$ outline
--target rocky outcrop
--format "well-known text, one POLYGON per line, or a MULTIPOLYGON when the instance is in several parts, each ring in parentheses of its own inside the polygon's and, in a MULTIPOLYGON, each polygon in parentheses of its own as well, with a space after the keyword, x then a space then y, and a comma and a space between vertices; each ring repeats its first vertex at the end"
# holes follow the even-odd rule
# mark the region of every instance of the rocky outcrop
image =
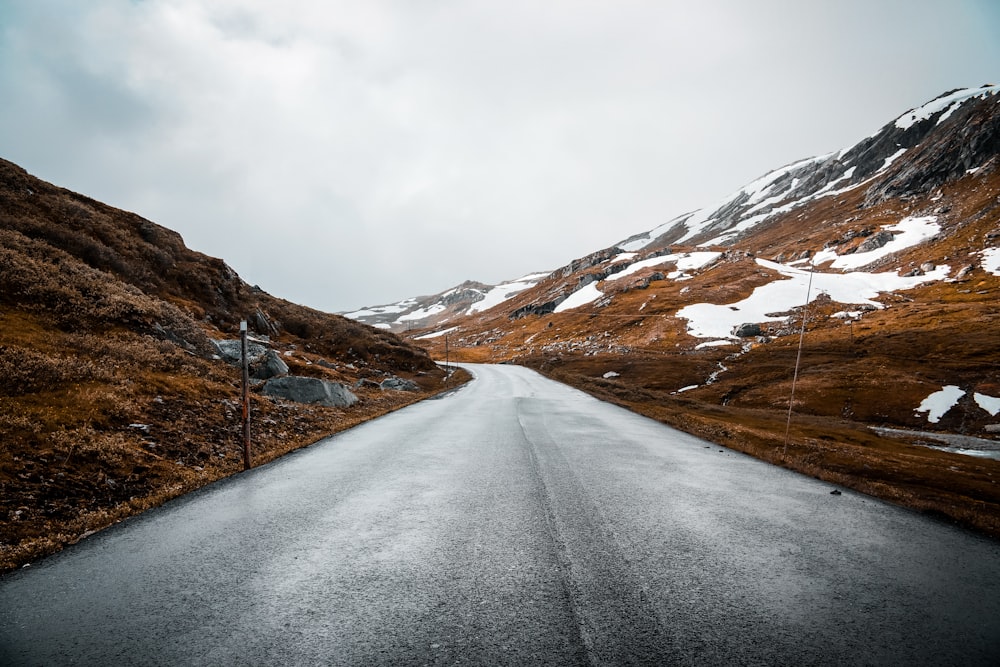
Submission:
POLYGON ((578 259, 563 267, 558 271, 564 277, 571 275, 581 270, 595 266, 606 261, 623 252, 619 247, 613 247, 595 252, 582 258, 578 259))
POLYGON ((870 236, 858 246, 856 252, 861 253, 869 252, 883 247, 893 240, 894 236, 891 232, 885 231, 880 231, 870 236))
POLYGON ((416 392, 420 390, 420 387, 415 382, 394 376, 392 376, 382 381, 378 386, 383 390, 406 391, 416 392))
POLYGON ((261 391, 264 395, 300 403, 321 405, 327 407, 348 407, 358 402, 358 397, 342 384, 326 381, 316 378, 293 376, 285 376, 268 380, 261 391))
POLYGON ((567 297, 563 296, 556 299, 540 304, 529 304, 517 309, 509 314, 508 319, 513 320, 519 319, 530 315, 540 315, 552 313, 555 309, 567 297))
POLYGON ((908 130, 914 136, 900 146, 913 147, 912 154, 885 178, 874 184, 866 194, 865 205, 873 205, 890 198, 928 193, 948 182, 964 176, 969 170, 991 165, 995 169, 1000 148, 1000 93, 971 100, 954 108, 948 117, 942 121, 945 110, 913 124, 908 130))

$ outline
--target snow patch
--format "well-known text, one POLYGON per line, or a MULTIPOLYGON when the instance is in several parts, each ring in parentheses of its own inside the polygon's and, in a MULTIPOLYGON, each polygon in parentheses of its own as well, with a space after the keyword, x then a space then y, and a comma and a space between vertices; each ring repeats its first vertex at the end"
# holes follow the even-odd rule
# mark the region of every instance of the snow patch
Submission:
POLYGON ((413 338, 413 340, 421 340, 430 339, 442 336, 454 331, 458 329, 458 326, 426 334, 413 338))
POLYGON ((974 393, 974 400, 981 408, 992 416, 996 416, 1000 411, 1000 398, 978 393, 974 393))
POLYGON ((439 303, 437 303, 425 308, 419 309, 405 315, 400 316, 397 320, 399 322, 420 320, 447 310, 445 306, 439 303))
POLYGON ((938 120, 939 123, 954 112, 955 108, 970 98, 980 98, 1000 92, 1000 86, 984 86, 983 88, 971 89, 963 89, 941 97, 908 112, 899 117, 895 122, 895 126, 900 129, 907 129, 918 122, 928 119, 935 114, 947 109, 946 114, 938 120))
MULTIPOLYGON (((788 279, 775 281, 759 287, 746 299, 730 304, 691 304, 677 311, 677 316, 689 320, 688 333, 695 337, 716 339, 735 338, 732 332, 734 328, 745 322, 780 321, 784 318, 770 317, 768 313, 787 311, 803 305, 811 272, 757 258, 757 264, 780 273, 788 279)), ((924 276, 904 277, 894 273, 851 272, 846 274, 813 272, 811 299, 824 292, 834 301, 851 304, 866 304, 881 308, 882 304, 872 300, 883 292, 911 289, 923 283, 946 278, 951 267, 943 264, 924 276)))
POLYGON ((591 303, 605 295, 597 288, 597 282, 586 285, 572 294, 555 308, 554 312, 559 313, 591 303))
POLYGON ((471 305, 469 309, 469 313, 476 313, 484 311, 496 306, 519 293, 536 285, 540 279, 548 275, 546 272, 539 274, 531 274, 512 281, 495 286, 486 293, 483 299, 471 305))
POLYGON ((941 231, 936 216, 926 216, 922 217, 906 217, 897 224, 884 227, 885 231, 896 232, 893 239, 880 248, 867 252, 839 255, 834 250, 826 250, 816 253, 812 260, 812 265, 817 266, 832 260, 831 267, 839 269, 853 269, 868 265, 886 256, 912 247, 937 235, 941 231))
POLYGON ((1000 248, 987 248, 981 252, 981 265, 984 270, 1000 277, 1000 248))
POLYGON ((948 385, 926 397, 915 411, 917 413, 926 412, 928 421, 932 423, 936 423, 940 421, 941 417, 945 414, 965 395, 965 391, 954 385, 948 385))
POLYGON ((730 340, 717 340, 707 341, 696 345, 695 350, 702 349, 713 347, 726 346, 735 344, 734 340, 730 340))
POLYGON ((722 253, 705 251, 680 254, 672 254, 655 257, 633 263, 625 269, 610 276, 607 280, 615 280, 638 272, 644 269, 670 263, 676 263, 676 271, 667 276, 676 280, 684 271, 695 270, 702 268, 720 257, 722 253))

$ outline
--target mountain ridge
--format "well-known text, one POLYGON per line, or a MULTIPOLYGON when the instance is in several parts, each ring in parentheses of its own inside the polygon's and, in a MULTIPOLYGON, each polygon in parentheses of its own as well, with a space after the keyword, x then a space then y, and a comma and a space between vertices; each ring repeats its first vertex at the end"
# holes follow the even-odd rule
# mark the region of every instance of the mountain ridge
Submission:
MULTIPOLYGON (((838 196, 890 173, 892 177, 881 179, 879 189, 870 189, 864 202, 865 209, 903 193, 924 192, 959 176, 958 169, 967 169, 1000 152, 996 115, 991 116, 990 128, 968 128, 966 122, 976 115, 977 102, 984 104, 996 99, 1000 86, 987 84, 978 88, 952 90, 904 113, 867 137, 842 150, 793 162, 764 174, 713 206, 681 214, 650 230, 634 234, 611 246, 625 252, 664 248, 672 244, 691 246, 734 245, 741 235, 771 218, 816 199, 838 196), (949 121, 963 130, 948 135, 951 140, 931 154, 922 154, 903 161, 909 168, 892 170, 892 165, 910 150, 918 146, 939 124, 949 121), (943 172, 928 165, 949 165, 943 172), (956 154, 942 159, 941 152, 956 154)), ((479 299, 468 299, 462 307, 441 307, 441 298, 462 286, 457 286, 436 295, 420 297, 382 306, 371 306, 342 315, 397 332, 434 327, 480 310, 469 310, 479 299)), ((565 271, 566 267, 587 259, 581 258, 555 270, 531 274, 535 278, 565 271)), ((523 290, 509 292, 510 298, 523 290)))

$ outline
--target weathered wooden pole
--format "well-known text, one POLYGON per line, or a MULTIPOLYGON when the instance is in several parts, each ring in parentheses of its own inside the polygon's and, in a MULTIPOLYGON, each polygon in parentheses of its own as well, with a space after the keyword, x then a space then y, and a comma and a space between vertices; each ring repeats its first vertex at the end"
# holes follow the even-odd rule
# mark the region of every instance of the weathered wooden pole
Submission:
POLYGON ((240 325, 241 341, 242 393, 242 428, 243 450, 244 470, 249 470, 251 466, 250 449, 250 426, 249 403, 249 374, 247 321, 243 320, 240 325))

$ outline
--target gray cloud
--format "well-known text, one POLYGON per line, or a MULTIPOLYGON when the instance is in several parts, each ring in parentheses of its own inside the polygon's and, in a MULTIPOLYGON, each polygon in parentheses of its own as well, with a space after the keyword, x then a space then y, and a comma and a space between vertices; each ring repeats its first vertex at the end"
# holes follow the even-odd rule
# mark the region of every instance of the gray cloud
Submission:
POLYGON ((327 310, 349 309, 442 290, 468 278, 494 282, 553 267, 697 207, 708 205, 775 166, 849 145, 908 109, 950 88, 987 83, 1000 56, 998 11, 990 1, 853 0, 824 4, 785 1, 645 2, 355 2, 196 0, 94 1, 43 0, 0 7, 0 154, 48 180, 133 211, 182 233, 194 249, 224 258, 248 280, 277 295, 327 310))

